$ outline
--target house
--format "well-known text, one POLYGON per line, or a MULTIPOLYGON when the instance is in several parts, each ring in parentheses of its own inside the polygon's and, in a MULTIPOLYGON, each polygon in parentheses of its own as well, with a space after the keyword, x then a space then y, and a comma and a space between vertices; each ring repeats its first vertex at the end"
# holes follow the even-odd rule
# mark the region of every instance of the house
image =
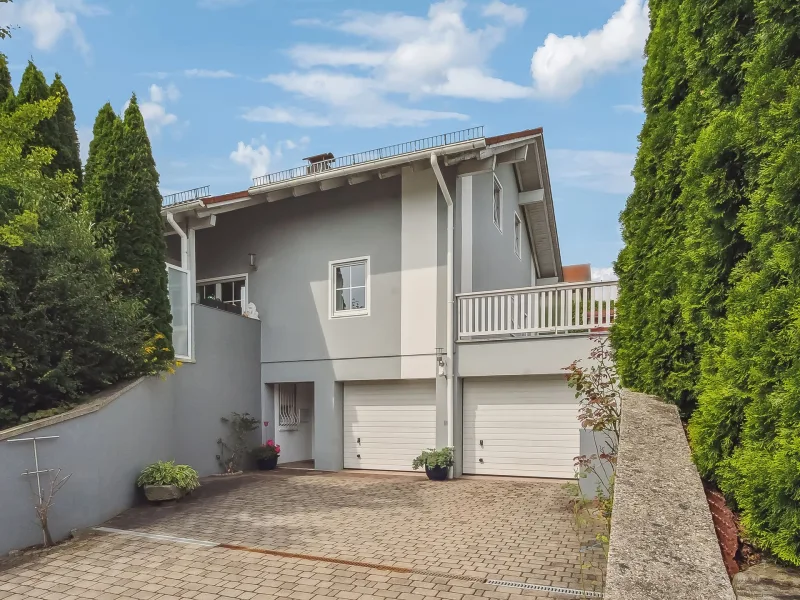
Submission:
POLYGON ((192 361, 193 302, 212 305, 261 320, 260 374, 263 440, 274 439, 283 447, 281 462, 313 461, 317 469, 409 470, 412 458, 426 447, 454 446, 456 457, 455 473, 569 478, 574 475, 573 458, 580 453, 581 440, 574 392, 565 385, 562 368, 589 353, 591 332, 607 332, 616 295, 615 283, 565 282, 542 129, 531 129, 487 138, 480 127, 341 157, 326 152, 309 158, 304 166, 256 178, 249 189, 212 197, 206 187, 165 197, 163 211, 168 233, 170 290, 177 354, 192 361))

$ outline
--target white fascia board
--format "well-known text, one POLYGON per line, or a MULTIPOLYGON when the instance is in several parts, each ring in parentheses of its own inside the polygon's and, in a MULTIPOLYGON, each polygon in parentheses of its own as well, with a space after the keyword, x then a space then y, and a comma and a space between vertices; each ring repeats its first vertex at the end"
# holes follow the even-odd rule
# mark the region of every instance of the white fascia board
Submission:
POLYGON ((160 212, 162 216, 166 216, 169 213, 176 214, 203 208, 206 206, 201 199, 188 202, 162 207, 160 212))
POLYGON ((503 153, 513 149, 528 145, 532 143, 535 140, 542 137, 541 133, 521 138, 513 139, 488 146, 483 149, 480 154, 481 159, 497 154, 503 153))
POLYGON ((427 160, 432 153, 442 156, 478 149, 486 148, 485 138, 479 139, 410 153, 363 163, 347 167, 326 170, 272 184, 253 186, 248 190, 251 195, 262 194, 287 188, 291 188, 310 183, 346 176, 351 176, 377 170, 384 170, 394 166, 412 163, 422 160, 427 160))

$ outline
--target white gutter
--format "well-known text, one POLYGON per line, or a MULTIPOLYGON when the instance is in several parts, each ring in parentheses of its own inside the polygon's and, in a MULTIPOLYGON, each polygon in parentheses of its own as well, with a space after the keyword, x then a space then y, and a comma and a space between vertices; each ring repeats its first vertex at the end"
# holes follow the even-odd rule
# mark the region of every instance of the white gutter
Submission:
POLYGON ((453 260, 454 238, 454 210, 453 201, 444 179, 438 160, 437 152, 432 152, 430 156, 430 162, 440 188, 447 204, 447 308, 447 321, 446 328, 447 344, 446 351, 447 363, 445 372, 447 385, 446 395, 447 411, 447 447, 454 447, 454 388, 453 381, 454 371, 453 367, 454 347, 454 265, 453 260))
POLYGON ((181 268, 188 269, 188 240, 187 235, 174 219, 173 213, 169 212, 166 215, 166 220, 180 237, 181 239, 181 268))
MULTIPOLYGON (((344 177, 355 174, 378 169, 385 169, 389 167, 405 164, 419 160, 423 160, 431 154, 431 150, 429 149, 387 158, 370 161, 350 166, 320 171, 303 176, 284 180, 276 183, 253 186, 248 189, 251 195, 260 194, 290 187, 295 187, 305 184, 333 178, 344 177)), ((452 154, 477 149, 482 149, 486 147, 485 138, 477 139, 441 147, 435 150, 432 154, 452 154)))

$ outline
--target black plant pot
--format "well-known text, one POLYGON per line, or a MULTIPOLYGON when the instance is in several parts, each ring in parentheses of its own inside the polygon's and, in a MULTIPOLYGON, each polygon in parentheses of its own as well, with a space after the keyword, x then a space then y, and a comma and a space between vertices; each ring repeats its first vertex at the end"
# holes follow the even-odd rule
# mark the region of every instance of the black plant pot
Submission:
POLYGON ((447 479, 449 470, 449 467, 445 467, 439 466, 430 467, 426 466, 425 468, 426 474, 429 480, 438 481, 443 481, 447 479))
POLYGON ((278 456, 274 456, 270 458, 257 459, 257 465, 259 470, 272 470, 276 468, 278 460, 278 456))

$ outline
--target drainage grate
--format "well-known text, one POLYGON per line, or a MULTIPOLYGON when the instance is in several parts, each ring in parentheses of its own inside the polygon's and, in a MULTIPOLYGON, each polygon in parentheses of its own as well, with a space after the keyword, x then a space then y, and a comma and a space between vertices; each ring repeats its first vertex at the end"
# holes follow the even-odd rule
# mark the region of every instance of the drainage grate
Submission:
POLYGON ((488 579, 484 582, 491 585, 534 591, 538 591, 551 592, 587 598, 603 598, 603 594, 599 592, 578 590, 567 588, 562 588, 550 586, 524 583, 518 582, 499 580, 492 580, 488 579))

